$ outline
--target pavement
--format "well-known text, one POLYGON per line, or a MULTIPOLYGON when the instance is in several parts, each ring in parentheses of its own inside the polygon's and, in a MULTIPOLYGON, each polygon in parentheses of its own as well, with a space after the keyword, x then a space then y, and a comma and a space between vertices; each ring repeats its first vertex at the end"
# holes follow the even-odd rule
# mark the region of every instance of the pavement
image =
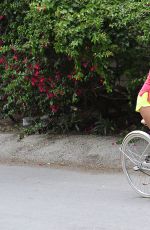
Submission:
POLYGON ((119 150, 120 145, 117 144, 119 137, 107 136, 109 137, 90 135, 47 135, 47 134, 27 136, 20 140, 18 134, 14 132, 0 132, 0 163, 19 164, 43 165, 50 166, 63 166, 75 168, 100 169, 121 169, 121 154, 119 150))
POLYGON ((44 167, 10 166, 0 165, 0 230, 7 230, 70 230, 142 230, 149 230, 150 223, 149 212, 149 199, 143 198, 141 197, 130 188, 124 175, 119 172, 113 173, 93 171, 86 172, 78 170, 46 168, 44 167))

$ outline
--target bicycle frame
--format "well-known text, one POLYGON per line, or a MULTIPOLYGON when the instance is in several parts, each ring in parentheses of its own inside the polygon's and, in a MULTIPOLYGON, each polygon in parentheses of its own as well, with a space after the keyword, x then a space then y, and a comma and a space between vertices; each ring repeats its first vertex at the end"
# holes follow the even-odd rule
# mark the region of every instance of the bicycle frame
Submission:
POLYGON ((139 161, 135 159, 134 161, 133 158, 129 157, 127 154, 126 155, 122 149, 122 148, 123 147, 119 148, 123 155, 124 154, 134 165, 135 163, 135 167, 136 166, 140 169, 138 170, 143 170, 150 171, 150 163, 145 164, 148 166, 144 167, 143 168, 143 163, 142 163, 139 161))

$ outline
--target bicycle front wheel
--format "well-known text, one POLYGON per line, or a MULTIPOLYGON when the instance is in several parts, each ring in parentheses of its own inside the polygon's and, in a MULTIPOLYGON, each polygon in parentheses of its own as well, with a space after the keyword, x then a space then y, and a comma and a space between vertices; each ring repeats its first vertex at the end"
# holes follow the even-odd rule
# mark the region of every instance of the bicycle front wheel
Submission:
POLYGON ((150 197, 150 163, 146 163, 146 159, 150 158, 150 136, 146 133, 142 131, 134 131, 132 132, 131 132, 124 138, 121 149, 123 154, 122 155, 122 164, 123 170, 127 178, 129 183, 131 186, 136 192, 144 197, 150 197))

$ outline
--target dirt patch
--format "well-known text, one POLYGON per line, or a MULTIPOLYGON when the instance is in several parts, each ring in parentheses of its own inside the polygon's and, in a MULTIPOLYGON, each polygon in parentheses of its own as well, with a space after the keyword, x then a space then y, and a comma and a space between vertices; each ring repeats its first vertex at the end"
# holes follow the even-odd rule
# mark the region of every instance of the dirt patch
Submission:
POLYGON ((0 119, 0 132, 3 133, 18 133, 19 131, 19 125, 11 120, 12 119, 0 119))

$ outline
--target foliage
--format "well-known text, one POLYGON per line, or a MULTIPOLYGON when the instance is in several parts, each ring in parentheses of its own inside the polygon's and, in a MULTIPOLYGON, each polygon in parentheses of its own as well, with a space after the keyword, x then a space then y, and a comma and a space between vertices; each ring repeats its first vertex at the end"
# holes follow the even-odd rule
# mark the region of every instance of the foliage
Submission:
POLYGON ((116 120, 116 117, 126 113, 126 117, 134 109, 137 92, 148 72, 150 61, 150 32, 149 28, 150 20, 150 6, 147 0, 140 1, 136 0, 98 0, 75 0, 71 2, 68 0, 32 0, 10 1, 2 0, 0 4, 0 15, 1 31, 2 37, 0 41, 0 50, 1 54, 0 61, 0 95, 2 112, 7 115, 12 115, 21 114, 21 116, 27 115, 46 114, 52 115, 56 114, 56 118, 62 122, 61 127, 67 130, 73 128, 69 124, 71 120, 71 106, 77 106, 81 117, 86 110, 86 115, 83 119, 77 116, 81 122, 79 126, 86 120, 88 126, 94 125, 96 133, 101 128, 101 122, 97 123, 99 119, 99 113, 106 121, 104 131, 110 122, 112 128, 113 126, 109 118, 116 120), (90 113, 93 117, 89 122, 89 111, 97 111, 97 118, 90 113), (115 113, 110 111, 115 107, 115 113), (68 115, 66 119, 66 112, 68 115))

